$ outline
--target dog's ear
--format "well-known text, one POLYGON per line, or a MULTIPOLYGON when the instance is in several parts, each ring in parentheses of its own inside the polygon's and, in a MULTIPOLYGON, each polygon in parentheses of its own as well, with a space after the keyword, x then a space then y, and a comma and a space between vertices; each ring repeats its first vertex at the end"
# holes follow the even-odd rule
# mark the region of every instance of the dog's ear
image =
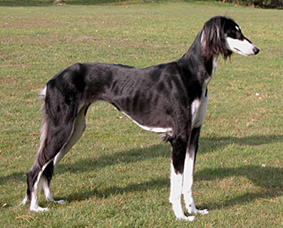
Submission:
POLYGON ((230 52, 227 48, 225 35, 224 30, 225 22, 225 18, 221 17, 214 17, 205 23, 205 24, 202 31, 202 54, 207 61, 214 55, 217 54, 215 55, 223 54, 224 58, 225 59, 232 54, 230 52))

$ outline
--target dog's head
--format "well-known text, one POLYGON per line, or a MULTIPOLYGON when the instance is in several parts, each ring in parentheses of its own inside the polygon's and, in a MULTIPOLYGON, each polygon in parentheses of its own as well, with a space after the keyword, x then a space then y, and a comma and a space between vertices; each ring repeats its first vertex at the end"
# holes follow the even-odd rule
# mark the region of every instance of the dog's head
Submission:
POLYGON ((202 32, 202 53, 205 58, 209 59, 215 54, 217 55, 222 54, 225 59, 230 56, 233 52, 242 55, 247 56, 256 55, 260 50, 248 39, 242 34, 240 26, 232 19, 227 17, 217 16, 207 21, 204 26, 202 32))

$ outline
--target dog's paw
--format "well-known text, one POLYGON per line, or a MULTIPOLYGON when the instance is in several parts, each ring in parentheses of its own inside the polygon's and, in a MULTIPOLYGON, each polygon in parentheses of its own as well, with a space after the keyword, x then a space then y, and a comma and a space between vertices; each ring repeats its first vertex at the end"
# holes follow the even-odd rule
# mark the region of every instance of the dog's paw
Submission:
POLYGON ((53 199, 52 195, 50 195, 46 197, 47 202, 55 203, 56 204, 61 204, 66 202, 63 200, 58 200, 58 201, 53 199))
POLYGON ((65 203, 65 200, 57 200, 59 201, 54 201, 54 202, 59 204, 64 203, 65 203))
POLYGON ((183 211, 181 203, 178 201, 173 202, 170 200, 172 204, 173 210, 176 217, 176 219, 181 220, 189 221, 193 221, 195 220, 195 216, 185 216, 184 212, 183 211))
POLYGON ((199 214, 204 215, 209 213, 209 211, 207 209, 201 210, 196 209, 195 207, 193 208, 194 207, 189 207, 187 211, 188 211, 189 214, 199 214))
POLYGON ((187 210, 189 214, 202 214, 200 215, 208 214, 209 212, 207 209, 201 210, 196 209, 195 205, 196 204, 192 203, 187 206, 186 207, 187 210))
POLYGON ((46 212, 50 210, 47 208, 43 208, 38 206, 36 207, 30 207, 30 210, 36 212, 46 212))
POLYGON ((57 200, 59 201, 52 200, 54 201, 50 201, 57 204, 62 204, 66 202, 63 200, 57 200))
POLYGON ((197 210, 197 209, 192 213, 197 214, 199 214, 204 215, 209 213, 210 212, 206 209, 202 210, 197 210))
POLYGON ((178 220, 182 220, 189 221, 191 222, 195 220, 195 216, 187 216, 183 215, 185 216, 177 217, 178 220))

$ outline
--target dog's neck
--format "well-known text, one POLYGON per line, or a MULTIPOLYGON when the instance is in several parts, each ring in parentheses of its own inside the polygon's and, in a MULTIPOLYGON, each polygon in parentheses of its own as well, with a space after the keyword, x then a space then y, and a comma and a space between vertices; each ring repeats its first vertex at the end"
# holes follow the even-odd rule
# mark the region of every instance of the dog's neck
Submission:
POLYGON ((207 85, 215 71, 217 67, 217 64, 218 54, 215 54, 211 56, 208 60, 203 56, 202 51, 202 32, 200 32, 187 52, 178 60, 177 59, 177 64, 184 70, 188 72, 188 75, 195 77, 199 80, 201 85, 207 85))
POLYGON ((208 82, 205 84, 209 84, 208 83, 211 79, 215 72, 217 67, 217 63, 218 55, 214 55, 205 63, 205 67, 208 74, 209 75, 206 80, 208 82))

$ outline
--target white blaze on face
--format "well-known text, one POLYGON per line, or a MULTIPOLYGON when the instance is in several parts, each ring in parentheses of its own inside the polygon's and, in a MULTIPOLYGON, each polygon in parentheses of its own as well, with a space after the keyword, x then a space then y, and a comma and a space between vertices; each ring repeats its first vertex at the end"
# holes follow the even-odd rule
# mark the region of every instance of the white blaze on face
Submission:
POLYGON ((231 51, 235 53, 237 53, 241 55, 247 56, 254 55, 258 53, 258 49, 254 44, 250 42, 246 39, 242 40, 235 39, 228 37, 226 38, 228 49, 231 51))

